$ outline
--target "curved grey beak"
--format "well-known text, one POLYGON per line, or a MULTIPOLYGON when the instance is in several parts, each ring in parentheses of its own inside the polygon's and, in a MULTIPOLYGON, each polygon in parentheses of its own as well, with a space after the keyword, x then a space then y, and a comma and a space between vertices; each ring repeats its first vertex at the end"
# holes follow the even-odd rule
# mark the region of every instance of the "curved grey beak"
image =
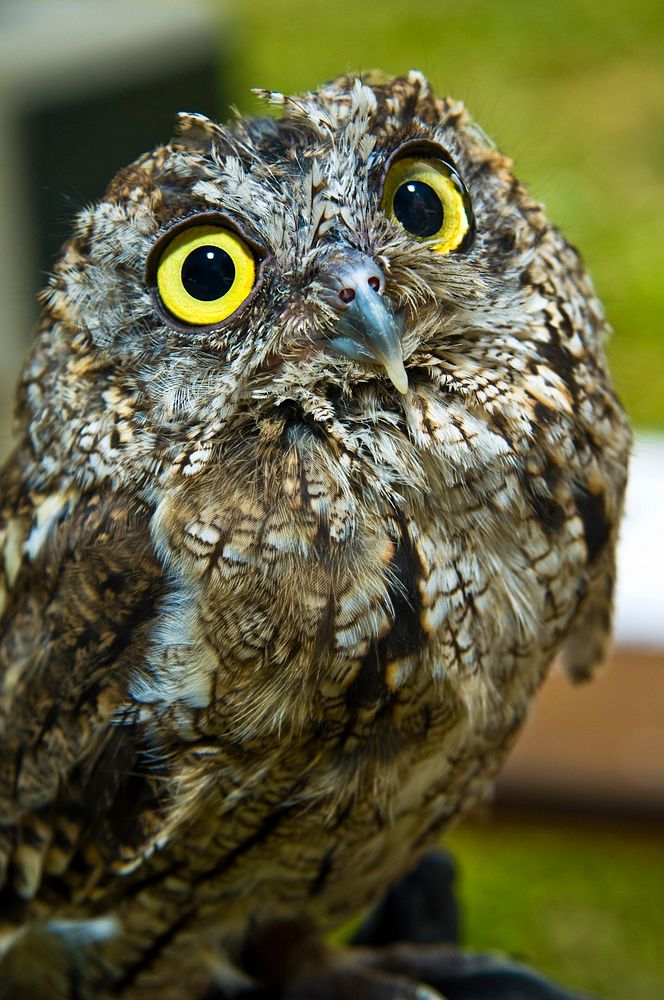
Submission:
POLYGON ((339 319, 325 341, 325 349, 361 363, 382 366, 396 389, 404 395, 408 390, 408 377, 404 366, 401 345, 401 324, 383 295, 385 283, 384 274, 371 258, 357 251, 349 251, 345 256, 332 258, 322 279, 325 300, 339 315, 339 319))

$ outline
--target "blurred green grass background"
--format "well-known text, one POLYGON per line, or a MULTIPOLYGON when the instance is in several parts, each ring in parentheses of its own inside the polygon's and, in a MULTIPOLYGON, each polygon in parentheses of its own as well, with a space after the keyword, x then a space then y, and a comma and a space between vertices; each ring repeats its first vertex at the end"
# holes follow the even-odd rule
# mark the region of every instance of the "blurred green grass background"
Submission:
POLYGON ((462 938, 473 949, 503 952, 534 967, 569 988, 584 990, 604 1000, 661 1000, 664 995, 664 857, 661 826, 611 821, 605 817, 580 819, 543 813, 511 814, 498 812, 488 823, 466 822, 445 840, 459 864, 459 894, 462 910, 462 938))
POLYGON ((548 208, 551 217, 584 255, 616 332, 608 348, 616 383, 633 421, 642 427, 664 428, 664 351, 661 344, 664 307, 664 10, 661 0, 558 0, 554 4, 524 0, 431 0, 427 3, 405 0, 246 0, 236 10, 239 58, 233 96, 245 113, 259 110, 247 90, 256 85, 289 92, 307 90, 345 71, 378 67, 397 74, 415 66, 425 72, 438 91, 463 99, 472 114, 514 160, 516 173, 548 208))
MULTIPOLYGON (((661 344, 664 301, 664 10, 661 0, 557 0, 556 4, 522 0, 431 0, 426 4, 404 0, 247 0, 236 8, 237 64, 233 66, 233 98, 244 113, 264 113, 248 90, 261 85, 286 92, 306 91, 342 72, 377 67, 396 74, 415 66, 424 71, 439 92, 457 96, 515 163, 515 171, 586 259, 615 331, 608 350, 617 387, 636 426, 664 429, 664 351, 661 344)), ((609 1000, 660 1000, 664 995, 664 861, 661 824, 648 833, 632 824, 588 823, 580 818, 561 821, 543 814, 537 819, 465 823, 449 839, 461 868, 460 885, 466 943, 472 947, 505 950, 562 982, 609 1000)))

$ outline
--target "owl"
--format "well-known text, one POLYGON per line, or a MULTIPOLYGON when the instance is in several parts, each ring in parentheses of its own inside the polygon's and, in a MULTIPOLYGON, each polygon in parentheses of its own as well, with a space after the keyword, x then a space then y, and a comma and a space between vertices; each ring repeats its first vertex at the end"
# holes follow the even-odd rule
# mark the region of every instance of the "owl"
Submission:
POLYGON ((42 320, 17 393, 17 448, 0 475, 0 994, 4 1000, 195 1000, 261 983, 279 997, 439 998, 431 955, 333 950, 325 934, 372 904, 437 842, 446 826, 486 793, 553 659, 559 654, 573 680, 587 679, 603 656, 610 625, 615 546, 631 438, 603 355, 607 323, 580 258, 511 173, 511 165, 456 100, 437 97, 419 71, 404 76, 346 75, 303 97, 260 91, 282 114, 217 124, 198 114, 181 114, 175 138, 119 172, 100 201, 80 213, 43 297, 42 320))

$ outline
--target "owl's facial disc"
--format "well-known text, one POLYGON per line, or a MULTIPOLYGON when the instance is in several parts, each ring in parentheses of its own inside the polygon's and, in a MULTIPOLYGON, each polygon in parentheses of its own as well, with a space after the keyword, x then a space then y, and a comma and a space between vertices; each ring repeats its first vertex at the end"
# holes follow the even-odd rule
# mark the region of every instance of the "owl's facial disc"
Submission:
POLYGON ((339 315, 336 324, 323 342, 326 351, 372 366, 381 365, 399 393, 406 394, 408 390, 408 378, 403 362, 401 343, 401 323, 383 295, 385 280, 382 272, 371 258, 356 251, 350 251, 345 255, 332 258, 322 279, 324 301, 339 315))

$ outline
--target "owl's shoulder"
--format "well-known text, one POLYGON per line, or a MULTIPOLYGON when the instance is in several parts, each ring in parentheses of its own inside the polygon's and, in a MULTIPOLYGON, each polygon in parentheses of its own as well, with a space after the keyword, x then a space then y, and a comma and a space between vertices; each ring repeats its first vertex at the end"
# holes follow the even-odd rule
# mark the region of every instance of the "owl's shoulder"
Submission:
POLYGON ((4 506, 0 516, 1 584, 0 651, 0 800, 4 825, 0 855, 12 858, 16 890, 29 897, 36 890, 43 868, 58 872, 68 851, 57 847, 58 840, 73 851, 80 833, 77 817, 104 814, 132 771, 125 761, 137 753, 137 732, 130 726, 117 727, 118 711, 125 702, 131 672, 144 656, 163 585, 162 570, 151 548, 145 510, 112 491, 82 490, 72 483, 61 482, 48 488, 28 488, 19 463, 10 463, 3 475, 4 506))

